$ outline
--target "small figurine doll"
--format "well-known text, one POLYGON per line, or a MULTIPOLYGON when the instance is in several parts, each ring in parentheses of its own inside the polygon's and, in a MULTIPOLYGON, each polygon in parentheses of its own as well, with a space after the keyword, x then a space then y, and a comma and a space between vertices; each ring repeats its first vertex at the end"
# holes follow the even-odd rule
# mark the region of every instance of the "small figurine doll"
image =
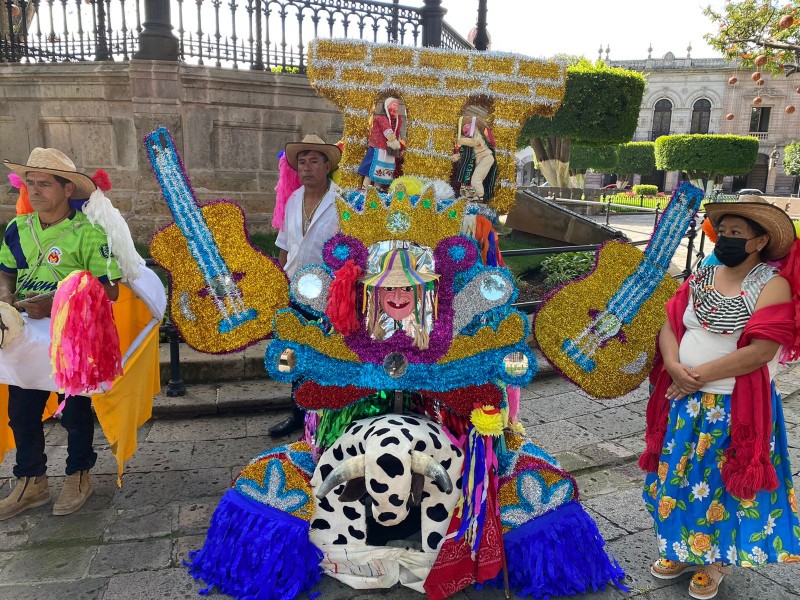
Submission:
POLYGON ((475 117, 467 118, 462 117, 459 121, 459 136, 456 144, 458 152, 452 156, 454 162, 460 161, 457 167, 457 179, 461 186, 460 192, 463 197, 481 202, 488 202, 494 195, 494 184, 496 177, 496 163, 494 153, 493 139, 486 125, 475 117))
POLYGON ((395 176, 396 159, 405 145, 400 139, 402 124, 402 118, 399 113, 400 104, 398 98, 390 96, 384 102, 383 108, 384 114, 374 115, 366 153, 357 172, 364 177, 362 186, 376 185, 382 188, 391 184, 395 176))

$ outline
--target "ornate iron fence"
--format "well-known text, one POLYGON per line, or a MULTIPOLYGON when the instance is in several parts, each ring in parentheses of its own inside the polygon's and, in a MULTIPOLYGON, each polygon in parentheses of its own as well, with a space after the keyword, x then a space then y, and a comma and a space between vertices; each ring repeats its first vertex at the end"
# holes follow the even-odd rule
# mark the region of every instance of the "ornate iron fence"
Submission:
MULTIPOLYGON (((318 37, 343 37, 418 46, 423 42, 427 5, 420 8, 398 4, 398 0, 387 2, 366 0, 170 0, 167 5, 158 5, 158 10, 167 15, 178 44, 178 59, 191 63, 220 67, 304 71, 306 45, 312 39, 318 37)), ((78 61, 126 61, 135 56, 140 47, 141 34, 147 25, 145 11, 146 0, 0 0, 0 62, 36 63, 78 61)), ((473 47, 439 17, 438 22, 439 39, 432 44, 453 48, 469 48, 473 47)))

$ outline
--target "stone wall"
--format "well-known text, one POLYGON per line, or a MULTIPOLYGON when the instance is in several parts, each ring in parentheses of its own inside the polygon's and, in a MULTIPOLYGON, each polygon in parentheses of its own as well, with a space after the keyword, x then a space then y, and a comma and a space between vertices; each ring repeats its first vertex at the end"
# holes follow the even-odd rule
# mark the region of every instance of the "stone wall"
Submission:
MULTIPOLYGON (((115 188, 107 194, 128 219, 134 238, 145 242, 155 230, 172 220, 154 177, 142 143, 143 136, 162 124, 171 130, 200 202, 221 198, 230 198, 245 208, 250 232, 270 230, 277 177, 277 154, 288 141, 296 141, 312 131, 334 144, 342 135, 343 124, 338 109, 315 93, 304 75, 220 69, 157 61, 132 61, 128 63, 85 63, 46 65, 13 64, 0 66, 0 158, 23 163, 34 146, 57 147, 69 155, 82 171, 92 174, 97 167, 107 170, 115 188)), ((7 185, 0 185, 0 220, 5 221, 14 215, 15 192, 7 185)))

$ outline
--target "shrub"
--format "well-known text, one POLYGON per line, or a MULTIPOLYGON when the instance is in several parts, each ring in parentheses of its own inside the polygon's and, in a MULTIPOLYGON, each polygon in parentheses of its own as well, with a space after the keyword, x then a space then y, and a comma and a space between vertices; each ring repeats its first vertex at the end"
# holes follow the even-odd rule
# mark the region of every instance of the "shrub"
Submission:
POLYGON ((642 184, 634 185, 632 189, 634 196, 655 196, 658 192, 658 188, 656 185, 642 184))
POLYGON ((720 135, 710 134, 679 134, 659 137, 655 143, 656 168, 666 171, 685 171, 692 180, 702 178, 713 179, 718 176, 747 174, 755 164, 758 154, 759 142, 756 138, 748 136, 720 135))
POLYGON ((548 257, 542 262, 541 267, 542 272, 545 276, 544 283, 550 287, 555 287, 571 281, 584 275, 590 271, 594 264, 594 253, 590 252, 575 252, 573 253, 564 253, 553 255, 548 257))

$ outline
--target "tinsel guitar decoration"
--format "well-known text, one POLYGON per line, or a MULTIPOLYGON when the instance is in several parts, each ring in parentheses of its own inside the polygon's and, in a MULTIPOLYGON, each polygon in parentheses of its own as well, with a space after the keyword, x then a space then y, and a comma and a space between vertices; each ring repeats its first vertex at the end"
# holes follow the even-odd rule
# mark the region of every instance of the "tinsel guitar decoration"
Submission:
POLYGON ((221 353, 240 350, 266 337, 270 333, 273 319, 278 309, 288 306, 288 283, 282 269, 274 260, 258 251, 248 242, 243 212, 240 207, 230 201, 218 201, 199 206, 169 131, 160 128, 145 137, 145 146, 155 174, 175 222, 155 234, 150 245, 152 257, 169 272, 172 282, 170 301, 170 315, 188 345, 202 352, 221 353))
POLYGON ((600 249, 594 270, 585 278, 565 286, 548 298, 536 318, 535 335, 542 352, 563 374, 594 396, 606 398, 619 396, 635 388, 643 381, 653 360, 656 336, 666 317, 664 306, 679 286, 667 273, 668 266, 689 224, 698 210, 703 197, 703 191, 685 182, 676 189, 644 253, 634 247, 618 241, 611 241, 600 249))

